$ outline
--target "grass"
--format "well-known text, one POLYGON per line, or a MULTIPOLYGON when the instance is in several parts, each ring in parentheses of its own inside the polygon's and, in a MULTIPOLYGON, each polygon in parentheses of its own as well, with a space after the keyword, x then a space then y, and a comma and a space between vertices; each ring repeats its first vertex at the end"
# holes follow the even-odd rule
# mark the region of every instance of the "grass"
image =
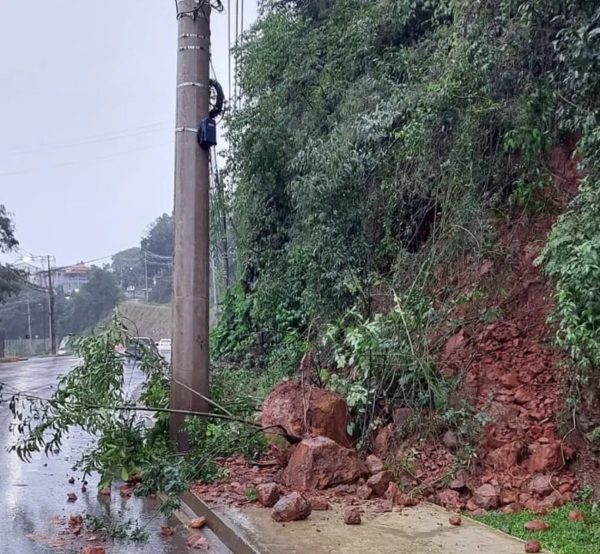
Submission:
POLYGON ((492 512, 484 516, 474 518, 479 521, 522 539, 538 539, 544 548, 556 554, 600 554, 600 508, 599 504, 583 503, 571 503, 560 508, 554 510, 545 516, 538 516, 529 511, 513 514, 504 514, 492 512), (529 532, 524 529, 524 524, 533 519, 540 519, 551 525, 547 531, 529 532), (585 522, 572 521, 568 519, 568 515, 571 510, 581 510, 585 517, 585 522))

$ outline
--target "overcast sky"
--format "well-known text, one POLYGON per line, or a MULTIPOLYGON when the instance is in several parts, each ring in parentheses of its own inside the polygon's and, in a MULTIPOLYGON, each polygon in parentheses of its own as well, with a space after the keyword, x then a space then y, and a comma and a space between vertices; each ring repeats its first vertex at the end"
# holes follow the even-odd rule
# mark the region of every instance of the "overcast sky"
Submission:
MULTIPOLYGON (((174 0, 79 0, 36 1, 26 5, 17 1, 0 3, 0 201, 14 216, 17 237, 24 252, 55 255, 59 265, 106 256, 136 244, 152 220, 173 208, 173 135, 175 107, 176 51, 177 26, 174 0)), ((227 91, 227 12, 212 15, 213 61, 217 75, 227 91)), ((245 0, 245 27, 256 18, 256 0, 245 0)))

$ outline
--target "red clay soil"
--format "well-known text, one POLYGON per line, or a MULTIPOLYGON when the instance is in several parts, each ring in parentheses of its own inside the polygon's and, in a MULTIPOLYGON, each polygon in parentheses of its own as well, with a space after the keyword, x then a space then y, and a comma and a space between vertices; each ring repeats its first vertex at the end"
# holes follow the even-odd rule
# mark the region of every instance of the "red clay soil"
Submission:
MULTIPOLYGON (((564 407, 566 357, 552 345, 554 332, 546 321, 553 307, 551 284, 534 264, 557 217, 577 191, 580 178, 573 153, 576 141, 574 137, 547 153, 546 162, 557 186, 547 188, 547 211, 536 215, 521 214, 511 222, 498 224, 498 258, 464 265, 457 278, 461 286, 488 290, 483 306, 480 301, 470 303, 472 308, 459 307, 454 315, 463 321, 463 327, 447 342, 440 359, 440 372, 464 377, 460 397, 467 399, 478 412, 487 414, 489 422, 484 429, 477 454, 453 482, 448 483, 448 477, 456 466, 456 437, 448 436, 418 447, 409 443, 398 450, 385 440, 379 441, 390 445, 386 458, 405 468, 404 482, 408 487, 449 508, 475 510, 501 508, 506 511, 529 508, 542 513, 573 498, 580 485, 572 468, 574 458, 582 459, 587 455, 568 446, 557 426, 557 416, 564 407), (497 318, 493 323, 481 323, 481 309, 494 307, 497 318)), ((258 466, 249 465, 240 458, 222 461, 230 476, 228 484, 198 485, 193 489, 210 503, 246 504, 253 500, 249 490, 262 482, 282 482, 283 465, 276 453, 258 466)), ((392 505, 385 498, 369 501, 361 500, 360 482, 355 485, 343 485, 314 494, 335 503, 372 505, 374 511, 390 510, 392 505)), ((391 424, 379 437, 385 439, 394 430, 391 424)))
MULTIPOLYGON (((497 506, 512 505, 508 510, 524 506, 541 512, 571 499, 579 486, 570 465, 575 453, 564 441, 557 428, 557 416, 564 407, 565 373, 567 362, 563 354, 552 346, 554 332, 546 322, 553 306, 551 285, 534 264, 557 215, 542 214, 535 216, 526 215, 500 229, 499 249, 513 259, 513 264, 496 263, 494 267, 488 265, 486 273, 504 292, 491 299, 491 305, 499 307, 499 317, 494 323, 484 324, 478 320, 467 325, 447 343, 442 355, 441 372, 460 373, 464 376, 463 392, 478 412, 487 414, 492 421, 485 426, 476 464, 462 476, 467 486, 460 495, 445 490, 437 497, 440 502, 454 508, 463 507, 474 510, 482 507, 483 500, 467 493, 484 484, 491 484, 498 494, 497 506)), ((551 205, 562 209, 577 190, 580 177, 572 154, 574 141, 552 150, 546 158, 557 185, 551 205)), ((438 445, 435 452, 426 453, 429 466, 428 473, 441 474, 450 466, 449 451, 438 445)))

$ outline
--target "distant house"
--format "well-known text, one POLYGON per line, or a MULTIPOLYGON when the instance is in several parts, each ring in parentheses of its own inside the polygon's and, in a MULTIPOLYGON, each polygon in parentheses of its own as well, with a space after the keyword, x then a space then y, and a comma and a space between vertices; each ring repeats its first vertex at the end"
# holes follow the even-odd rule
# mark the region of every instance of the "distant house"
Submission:
POLYGON ((54 276, 55 282, 53 283, 56 288, 61 288, 65 294, 76 292, 79 292, 83 285, 89 282, 90 272, 90 268, 82 263, 70 267, 58 270, 54 276))
POLYGON ((46 287, 46 280, 47 276, 43 268, 35 265, 25 259, 21 259, 16 262, 13 265, 15 268, 26 273, 27 275, 27 280, 31 283, 38 286, 42 287, 46 287))

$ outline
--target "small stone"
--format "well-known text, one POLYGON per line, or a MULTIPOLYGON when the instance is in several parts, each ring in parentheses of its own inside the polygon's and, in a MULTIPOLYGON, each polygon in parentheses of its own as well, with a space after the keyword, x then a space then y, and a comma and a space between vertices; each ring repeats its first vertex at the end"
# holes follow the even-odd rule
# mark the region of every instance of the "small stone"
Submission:
POLYGON ((173 535, 174 534, 174 530, 170 527, 166 526, 162 526, 161 529, 160 534, 165 537, 169 537, 173 535))
POLYGON ((363 500, 367 500, 371 497, 373 490, 366 484, 359 487, 358 488, 356 493, 359 498, 363 500))
POLYGON ((584 522, 585 518, 583 512, 579 510, 571 510, 568 515, 568 519, 572 521, 584 522))
POLYGON ((529 485, 529 489, 532 493, 542 497, 552 492, 553 488, 550 475, 537 475, 530 481, 529 485))
POLYGON ((462 524, 462 520, 460 516, 458 515, 454 515, 450 517, 449 520, 450 525, 455 526, 459 526, 462 524))
POLYGON ((360 510, 355 507, 347 507, 344 512, 344 520, 345 524, 350 525, 357 525, 361 523, 361 517, 360 510))
POLYGON ((75 478, 73 477, 71 477, 68 481, 69 484, 74 484, 75 482, 75 478))
POLYGON ((494 487, 490 484, 484 484, 475 490, 473 496, 473 502, 480 508, 485 510, 494 509, 498 507, 499 501, 499 496, 494 487))
POLYGON ((205 517, 196 517, 198 518, 193 518, 190 522, 188 526, 193 529, 200 529, 204 527, 206 525, 207 521, 205 517))
POLYGON ((67 501, 72 503, 77 501, 77 495, 74 493, 68 493, 67 496, 67 501))
POLYGON ((105 554, 106 552, 104 547, 100 545, 89 545, 82 550, 81 554, 105 554))
POLYGON ((541 520, 533 520, 529 521, 524 524, 524 529, 528 531, 542 531, 546 530, 550 528, 549 524, 541 520))
POLYGON ((526 553, 532 554, 539 553, 541 550, 541 543, 537 540, 529 540, 525 542, 524 548, 526 553))
POLYGON ((327 511, 330 509, 330 505, 327 499, 319 496, 314 497, 310 498, 310 503, 312 511, 327 511))
POLYGON ((199 535, 193 535, 188 539, 187 544, 188 548, 199 550, 203 550, 208 551, 210 548, 210 544, 207 538, 199 535))
POLYGON ((464 481, 459 479, 455 479, 448 484, 448 488, 454 491, 462 491, 467 488, 467 487, 464 481))
POLYGON ((369 478, 366 484, 372 489, 373 493, 377 496, 383 496, 388 488, 389 483, 394 481, 394 477, 392 472, 386 470, 378 473, 369 478))
POLYGON ((273 507, 277 502, 281 496, 280 487, 275 483, 264 483, 256 486, 257 499, 260 504, 265 507, 273 507))
POLYGON ((307 519, 311 512, 311 506, 308 500, 301 494, 297 492, 294 492, 281 498, 280 498, 273 508, 272 519, 278 522, 288 522, 307 519))
POLYGON ((374 455, 369 455, 366 459, 365 463, 366 463, 367 468, 371 474, 376 474, 385 470, 384 465, 381 459, 374 455))
POLYGON ((122 485, 120 488, 120 493, 121 497, 126 498, 130 497, 132 494, 132 490, 126 485, 122 485))

